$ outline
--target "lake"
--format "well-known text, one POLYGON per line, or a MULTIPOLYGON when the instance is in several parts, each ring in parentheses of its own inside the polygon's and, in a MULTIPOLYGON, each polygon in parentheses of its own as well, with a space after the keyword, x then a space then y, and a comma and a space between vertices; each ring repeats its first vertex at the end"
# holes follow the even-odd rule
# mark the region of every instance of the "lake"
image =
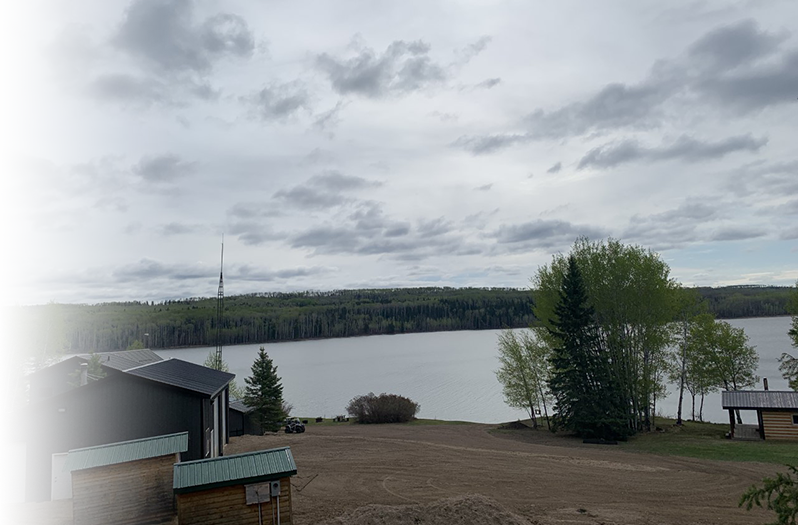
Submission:
MULTIPOLYGON (((282 379, 285 399, 294 406, 293 414, 305 417, 331 417, 345 413, 345 407, 353 397, 371 392, 378 394, 385 392, 407 396, 421 405, 418 417, 491 423, 514 420, 527 417, 524 411, 508 407, 503 400, 501 387, 496 379, 498 330, 385 335, 264 344, 282 379)), ((778 359, 784 351, 793 351, 787 332, 790 325, 790 317, 729 320, 733 326, 743 328, 760 355, 758 376, 768 378, 771 390, 789 390, 778 369, 778 359)), ((251 367, 261 344, 224 347, 223 356, 240 387, 251 373, 251 367)), ((163 358, 173 357, 202 364, 213 347, 158 350, 163 358)), ((705 398, 704 420, 727 423, 729 415, 720 408, 720 393, 705 398)), ((669 396, 658 402, 657 411, 662 415, 675 417, 679 395, 671 385, 669 396)), ((685 392, 683 417, 690 418, 690 394, 685 392)), ((755 423, 755 414, 742 412, 745 422, 755 423)))

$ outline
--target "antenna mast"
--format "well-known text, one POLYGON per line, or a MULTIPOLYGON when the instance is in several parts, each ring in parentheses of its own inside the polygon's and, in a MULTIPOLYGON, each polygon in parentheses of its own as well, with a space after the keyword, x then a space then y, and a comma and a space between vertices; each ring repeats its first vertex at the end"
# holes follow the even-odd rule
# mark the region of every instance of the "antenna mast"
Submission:
POLYGON ((222 358, 222 327, 224 304, 223 262, 224 246, 224 236, 222 236, 221 251, 220 276, 217 294, 217 308, 216 331, 216 347, 215 364, 217 365, 217 369, 221 369, 223 361, 222 358))

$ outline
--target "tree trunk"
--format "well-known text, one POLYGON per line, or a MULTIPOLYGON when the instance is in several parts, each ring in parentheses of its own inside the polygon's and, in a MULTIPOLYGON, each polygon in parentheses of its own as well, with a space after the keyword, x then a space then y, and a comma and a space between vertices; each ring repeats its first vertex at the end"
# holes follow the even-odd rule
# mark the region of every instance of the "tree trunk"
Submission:
POLYGON ((682 344, 681 367, 679 390, 679 396, 676 425, 682 425, 682 410, 685 381, 686 371, 686 352, 687 347, 686 340, 688 331, 687 330, 687 323, 683 323, 683 337, 682 344))
POLYGON ((703 411, 704 399, 704 395, 702 392, 701 397, 699 413, 699 419, 702 423, 703 421, 703 411))
POLYGON ((695 403, 695 394, 693 393, 691 393, 692 399, 692 420, 694 421, 696 420, 695 403))

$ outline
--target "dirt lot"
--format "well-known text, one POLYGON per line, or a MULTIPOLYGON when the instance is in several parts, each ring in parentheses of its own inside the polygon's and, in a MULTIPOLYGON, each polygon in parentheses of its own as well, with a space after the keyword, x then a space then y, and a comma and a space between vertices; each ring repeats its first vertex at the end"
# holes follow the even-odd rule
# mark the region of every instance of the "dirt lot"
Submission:
MULTIPOLYGON (((779 468, 772 464, 713 461, 629 453, 612 446, 584 445, 576 440, 525 430, 495 432, 495 426, 474 424, 427 426, 387 425, 354 425, 342 423, 338 426, 310 426, 305 434, 279 434, 233 438, 224 453, 229 454, 288 445, 292 448, 299 474, 292 479, 295 525, 309 525, 355 511, 334 523, 399 525, 405 523, 511 523, 624 525, 629 524, 762 524, 770 520, 764 511, 748 512, 737 507, 737 500, 747 487, 779 468), (361 509, 367 505, 416 505, 402 509, 377 507, 361 509)), ((20 523, 42 525, 71 525, 71 501, 23 505, 20 523)))
POLYGON ((296 525, 312 524, 371 503, 390 505, 429 503, 442 498, 468 494, 482 494, 533 522, 544 524, 740 524, 765 523, 769 517, 763 512, 748 512, 736 506, 739 496, 748 486, 775 472, 776 465, 711 461, 628 453, 611 446, 589 445, 532 431, 490 432, 495 426, 477 425, 406 426, 402 425, 345 425, 337 426, 312 426, 303 434, 233 437, 226 454, 290 445, 298 466, 298 474, 292 482, 296 525))

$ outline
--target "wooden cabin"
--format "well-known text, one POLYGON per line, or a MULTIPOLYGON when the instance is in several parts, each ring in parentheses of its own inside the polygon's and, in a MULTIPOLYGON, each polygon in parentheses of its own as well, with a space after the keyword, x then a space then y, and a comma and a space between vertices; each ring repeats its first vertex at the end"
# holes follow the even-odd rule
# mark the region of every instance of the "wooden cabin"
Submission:
POLYGON ((155 525, 174 522, 175 508, 172 487, 174 464, 180 461, 180 454, 188 451, 188 432, 174 434, 72 450, 68 454, 64 468, 72 474, 73 525, 104 525, 110 523, 122 525, 145 524, 155 525))
POLYGON ((735 439, 735 410, 754 410, 757 414, 758 426, 757 430, 761 439, 778 440, 793 440, 798 441, 798 392, 790 391, 722 391, 722 407, 729 411, 730 425, 730 438, 735 439))
POLYGON ((174 464, 173 486, 176 500, 179 525, 203 524, 208 525, 236 523, 242 525, 276 524, 280 525, 293 523, 290 477, 297 473, 295 462, 289 447, 280 448, 174 464))

